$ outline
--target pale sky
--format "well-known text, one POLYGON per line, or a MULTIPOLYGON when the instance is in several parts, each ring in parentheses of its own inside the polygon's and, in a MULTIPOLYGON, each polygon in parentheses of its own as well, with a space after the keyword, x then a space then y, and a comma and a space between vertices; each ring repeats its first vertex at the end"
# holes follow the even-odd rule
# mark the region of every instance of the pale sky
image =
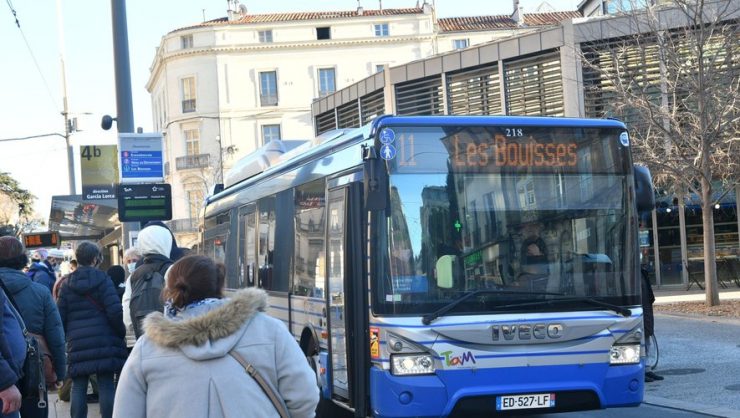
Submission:
MULTIPOLYGON (((44 219, 48 218, 51 196, 68 194, 66 151, 64 139, 59 136, 8 142, 3 139, 63 132, 60 45, 63 37, 69 111, 77 116, 79 132, 72 136, 72 145, 114 144, 116 140, 115 126, 107 132, 100 129, 100 120, 103 114, 116 115, 110 1, 68 0, 47 0, 37 1, 11 0, 0 5, 0 49, 3 61, 0 66, 0 171, 8 172, 38 198, 34 208, 44 219), (62 4, 62 31, 59 24, 57 4, 62 4), (21 29, 16 26, 11 7, 15 10, 21 29)), ((225 16, 227 4, 226 0, 127 0, 127 11, 135 126, 151 131, 152 122, 150 96, 145 88, 154 54, 162 36, 174 29, 225 16)), ((250 14, 295 11, 352 10, 357 7, 357 0, 243 0, 250 14)), ((511 14, 512 0, 436 0, 438 17, 511 14)), ((581 0, 547 0, 557 10, 574 10, 581 0)), ((415 7, 417 0, 382 0, 383 8, 415 7)), ((533 12, 543 0, 520 0, 526 12, 533 12)), ((360 0, 365 9, 378 9, 378 0, 360 0)), ((76 162, 77 194, 81 190, 78 161, 76 162)))

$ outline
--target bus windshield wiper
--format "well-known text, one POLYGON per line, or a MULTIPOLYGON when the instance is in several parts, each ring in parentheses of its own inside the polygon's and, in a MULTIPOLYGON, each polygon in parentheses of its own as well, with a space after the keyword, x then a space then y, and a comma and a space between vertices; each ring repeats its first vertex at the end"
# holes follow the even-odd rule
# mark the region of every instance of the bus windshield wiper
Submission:
POLYGON ((498 306, 497 309, 503 309, 516 307, 533 306, 550 305, 558 303, 581 302, 595 306, 605 308, 626 317, 630 317, 633 314, 631 310, 623 307, 587 297, 560 297, 562 298, 557 298, 538 301, 528 302, 498 306))
POLYGON ((465 294, 434 312, 426 315, 422 317, 422 323, 428 325, 433 321, 450 311, 463 302, 475 296, 485 294, 504 294, 527 295, 544 295, 563 296, 559 293, 536 292, 496 289, 479 289, 465 294))

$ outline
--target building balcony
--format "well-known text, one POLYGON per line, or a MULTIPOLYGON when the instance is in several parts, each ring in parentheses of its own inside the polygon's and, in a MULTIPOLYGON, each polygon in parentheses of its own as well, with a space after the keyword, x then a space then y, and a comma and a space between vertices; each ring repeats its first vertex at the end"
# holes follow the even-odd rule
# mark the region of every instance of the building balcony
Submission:
POLYGON ((206 168, 210 167, 210 154, 195 154, 193 155, 188 155, 176 158, 176 168, 179 172, 179 170, 184 170, 193 169, 206 168))
POLYGON ((196 110, 196 99, 188 99, 186 100, 182 100, 182 113, 186 113, 195 112, 196 110))
POLYGON ((199 220, 197 219, 183 218, 185 219, 177 219, 165 222, 173 233, 191 233, 198 232, 199 220))

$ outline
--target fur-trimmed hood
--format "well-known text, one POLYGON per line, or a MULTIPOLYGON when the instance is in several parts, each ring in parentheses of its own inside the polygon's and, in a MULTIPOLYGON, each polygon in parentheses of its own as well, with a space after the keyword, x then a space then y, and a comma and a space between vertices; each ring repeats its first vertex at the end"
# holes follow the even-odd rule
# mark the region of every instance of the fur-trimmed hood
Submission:
POLYGON ((248 288, 236 292, 232 297, 220 300, 216 303, 180 312, 176 318, 169 318, 158 312, 150 314, 144 320, 145 337, 158 346, 169 348, 179 348, 187 356, 191 358, 201 360, 220 357, 229 352, 243 335, 246 327, 255 315, 266 310, 267 304, 267 295, 265 291, 257 288, 248 288))

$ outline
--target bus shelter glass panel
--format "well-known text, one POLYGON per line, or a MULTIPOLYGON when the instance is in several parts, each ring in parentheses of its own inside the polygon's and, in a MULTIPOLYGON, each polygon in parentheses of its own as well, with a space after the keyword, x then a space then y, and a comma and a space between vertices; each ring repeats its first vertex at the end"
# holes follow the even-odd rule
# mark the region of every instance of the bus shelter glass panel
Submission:
POLYGON ((594 309, 582 299, 589 298, 620 305, 640 304, 636 217, 631 189, 633 183, 629 148, 620 142, 620 129, 484 127, 393 128, 398 155, 390 161, 390 215, 387 221, 386 241, 380 240, 380 250, 387 254, 387 267, 374 288, 373 311, 386 314, 422 314, 432 312, 471 291, 492 290, 457 305, 452 313, 487 313, 492 311, 522 309, 563 310, 594 309), (555 304, 536 303, 544 298, 568 297, 569 301, 555 304))
POLYGON ((346 320, 345 313, 344 264, 345 208, 345 190, 329 192, 330 201, 328 207, 328 232, 327 236, 328 272, 328 293, 330 336, 332 392, 346 398, 349 394, 347 360, 346 320))

